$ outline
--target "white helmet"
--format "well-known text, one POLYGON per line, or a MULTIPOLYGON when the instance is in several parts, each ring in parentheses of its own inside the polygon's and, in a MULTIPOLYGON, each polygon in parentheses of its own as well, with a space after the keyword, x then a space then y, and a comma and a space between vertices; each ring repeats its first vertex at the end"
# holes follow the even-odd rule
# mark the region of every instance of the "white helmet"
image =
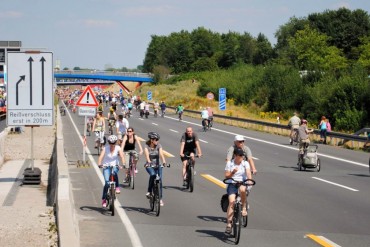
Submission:
POLYGON ((108 142, 111 144, 115 144, 116 143, 118 138, 116 138, 118 137, 114 135, 110 135, 108 138, 108 142))

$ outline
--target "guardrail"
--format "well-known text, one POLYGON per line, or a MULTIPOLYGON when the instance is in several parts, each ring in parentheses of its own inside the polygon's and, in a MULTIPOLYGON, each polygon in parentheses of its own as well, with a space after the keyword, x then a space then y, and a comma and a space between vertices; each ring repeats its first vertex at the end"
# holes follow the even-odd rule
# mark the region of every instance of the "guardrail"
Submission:
MULTIPOLYGON (((268 132, 272 132, 278 134, 284 135, 284 134, 288 136, 290 133, 290 128, 286 125, 268 122, 257 120, 247 119, 229 116, 220 115, 218 114, 214 114, 215 120, 220 119, 234 121, 247 125, 243 127, 251 127, 251 128, 268 132)), ((348 134, 337 132, 327 132, 327 136, 330 137, 330 144, 340 146, 345 144, 351 147, 362 148, 364 143, 367 141, 367 137, 361 136, 357 134, 351 135, 353 134, 348 134)), ((184 110, 184 112, 195 114, 200 118, 200 112, 193 110, 184 110)), ((320 136, 320 130, 314 129, 313 135, 320 136)), ((177 108, 169 106, 168 108, 175 110, 177 108)), ((370 129, 369 127, 364 129, 365 130, 370 129)), ((232 124, 230 121, 228 124, 232 124)), ((319 139, 318 137, 313 139, 319 139)))

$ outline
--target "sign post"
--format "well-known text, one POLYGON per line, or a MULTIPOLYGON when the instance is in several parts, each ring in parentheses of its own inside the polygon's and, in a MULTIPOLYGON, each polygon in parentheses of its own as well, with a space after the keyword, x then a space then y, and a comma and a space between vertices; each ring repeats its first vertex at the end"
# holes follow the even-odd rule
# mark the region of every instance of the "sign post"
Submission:
POLYGON ((16 51, 7 53, 7 62, 6 66, 7 70, 6 78, 7 86, 7 126, 22 126, 31 127, 31 168, 26 168, 24 175, 24 183, 39 184, 41 179, 41 170, 38 168, 34 169, 33 144, 33 128, 41 126, 52 126, 54 123, 54 117, 53 64, 53 52, 47 52, 33 51, 15 52, 16 51))
POLYGON ((152 93, 153 92, 149 91, 147 93, 147 100, 152 100, 152 93))
POLYGON ((223 110, 222 111, 226 110, 226 88, 219 88, 219 110, 223 110))
POLYGON ((76 104, 79 108, 79 116, 84 116, 84 122, 83 143, 83 163, 85 163, 86 149, 87 144, 86 141, 86 134, 87 120, 87 116, 95 116, 96 112, 96 107, 100 106, 90 86, 87 86, 84 91, 79 98, 76 104))

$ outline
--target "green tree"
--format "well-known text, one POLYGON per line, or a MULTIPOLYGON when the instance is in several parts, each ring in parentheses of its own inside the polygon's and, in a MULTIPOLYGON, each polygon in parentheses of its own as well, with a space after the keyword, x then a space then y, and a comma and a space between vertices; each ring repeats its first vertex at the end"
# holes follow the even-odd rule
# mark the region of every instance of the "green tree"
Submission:
POLYGON ((266 36, 261 33, 259 33, 257 38, 256 43, 257 48, 255 53, 253 57, 253 63, 256 65, 261 65, 265 64, 271 59, 272 59, 274 54, 272 46, 266 36))
POLYGON ((155 65, 161 65, 165 66, 167 65, 166 60, 164 54, 165 54, 165 50, 167 39, 167 37, 163 36, 152 35, 151 38, 151 42, 150 42, 146 52, 144 61, 143 66, 143 72, 152 72, 155 65))

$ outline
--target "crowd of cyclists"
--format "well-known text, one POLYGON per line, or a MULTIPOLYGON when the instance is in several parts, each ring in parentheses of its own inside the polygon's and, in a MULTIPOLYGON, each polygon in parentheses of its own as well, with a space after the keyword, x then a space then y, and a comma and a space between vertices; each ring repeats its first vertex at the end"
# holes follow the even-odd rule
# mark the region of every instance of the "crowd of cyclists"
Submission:
MULTIPOLYGON (((165 156, 161 144, 159 143, 160 137, 159 133, 153 132, 148 133, 148 138, 143 148, 128 120, 134 106, 140 113, 140 118, 147 114, 149 115, 150 105, 146 102, 135 96, 125 98, 121 95, 110 93, 101 93, 96 96, 100 104, 97 108, 97 114, 93 119, 89 119, 90 125, 92 121, 92 132, 96 134, 95 145, 96 149, 102 148, 98 160, 98 166, 103 168, 103 174, 105 182, 102 195, 102 207, 107 207, 107 193, 111 169, 114 169, 116 187, 116 193, 120 194, 120 188, 118 174, 120 168, 125 168, 128 163, 130 151, 134 153, 134 158, 135 172, 137 172, 136 163, 137 165, 140 155, 144 154, 145 168, 149 176, 148 187, 145 196, 149 198, 152 192, 154 180, 157 175, 162 179, 163 172, 162 168, 166 163, 165 156), (109 110, 106 116, 104 116, 104 105, 109 106, 109 110), (109 132, 106 139, 106 126, 108 126, 109 132), (111 165, 114 161, 117 165, 113 167, 111 165)), ((244 182, 247 178, 251 179, 253 174, 257 173, 253 159, 251 150, 244 143, 245 141, 243 136, 235 135, 233 145, 227 150, 225 172, 225 178, 231 178, 235 181, 244 182)), ((202 157, 202 151, 198 136, 191 127, 187 127, 180 140, 180 151, 179 155, 182 163, 182 172, 183 186, 186 187, 186 167, 189 159, 191 159, 195 165, 195 157, 202 157)), ((236 191, 241 193, 242 201, 243 217, 247 214, 247 205, 246 192, 251 189, 244 185, 228 184, 227 191, 229 202, 229 206, 227 212, 227 226, 225 232, 231 234, 231 222, 236 191)), ((212 108, 208 107, 201 110, 202 126, 209 126, 213 121, 213 113, 212 108)), ((158 115, 160 109, 163 118, 166 111, 166 105, 163 101, 160 103, 154 102, 153 106, 154 116, 158 115)), ((176 109, 181 121, 184 107, 180 104, 176 109)), ((160 182, 160 205, 164 207, 162 184, 160 182)), ((69 99, 73 99, 80 94, 74 91, 69 99)), ((125 176, 122 183, 126 183, 128 174, 128 169, 126 169, 125 176)), ((66 103, 69 105, 74 103, 76 100, 66 103)))

